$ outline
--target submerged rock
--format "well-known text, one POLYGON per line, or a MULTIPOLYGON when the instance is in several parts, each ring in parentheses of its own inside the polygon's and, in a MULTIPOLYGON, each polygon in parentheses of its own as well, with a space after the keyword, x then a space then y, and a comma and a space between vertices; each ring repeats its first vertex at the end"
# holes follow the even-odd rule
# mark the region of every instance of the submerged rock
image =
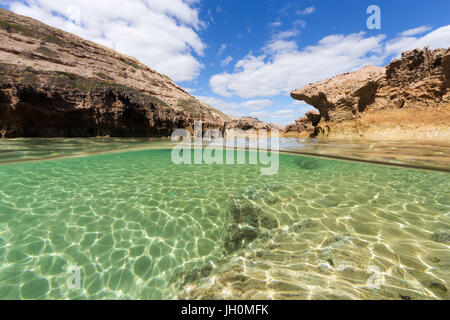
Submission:
POLYGON ((202 267, 196 267, 190 270, 178 272, 173 275, 172 280, 176 287, 181 288, 185 286, 185 285, 196 281, 202 278, 206 277, 210 275, 214 269, 213 265, 209 262, 208 264, 202 267))
POLYGON ((269 230, 278 228, 279 226, 278 220, 271 214, 269 213, 263 212, 260 217, 260 226, 263 228, 269 229, 269 230))
POLYGON ((339 260, 337 256, 335 251, 332 249, 328 249, 328 248, 326 249, 320 253, 320 257, 322 261, 323 260, 329 263, 331 266, 336 267, 339 265, 339 260))
POLYGON ((301 157, 297 157, 295 160, 295 162, 298 166, 299 167, 304 170, 310 171, 318 169, 322 167, 322 164, 320 160, 318 159, 301 157))
POLYGON ((324 243, 327 246, 333 248, 337 248, 342 247, 348 245, 352 245, 353 243, 352 244, 353 237, 347 234, 336 234, 331 237, 326 239, 324 243))
POLYGON ((324 261, 320 261, 318 264, 318 270, 324 273, 328 273, 333 271, 333 269, 329 262, 324 261))
POLYGON ((264 230, 271 230, 279 227, 279 223, 276 217, 272 214, 264 209, 267 205, 276 204, 279 200, 273 192, 284 190, 283 186, 273 185, 265 185, 267 186, 257 187, 251 186, 244 190, 243 194, 236 194, 231 197, 228 209, 227 225, 224 237, 224 241, 223 245, 225 253, 230 253, 242 248, 257 238, 264 234, 264 230))
POLYGON ((253 200, 260 200, 262 197, 262 193, 261 191, 256 189, 256 188, 252 186, 250 187, 249 187, 245 190, 244 195, 247 198, 253 200))
POLYGON ((231 225, 228 230, 224 242, 224 249, 226 253, 230 253, 235 251, 243 247, 247 244, 251 242, 258 237, 258 229, 250 226, 237 227, 233 225, 231 225))
POLYGON ((432 234, 432 240, 436 242, 443 243, 450 242, 450 232, 448 231, 438 231, 432 234))
POLYGON ((353 244, 351 235, 346 234, 337 234, 328 238, 322 243, 326 246, 318 252, 318 256, 317 265, 320 271, 323 272, 327 271, 328 272, 332 271, 352 273, 359 269, 361 264, 361 257, 353 256, 348 256, 348 250, 353 244), (327 270, 324 264, 330 265, 331 269, 327 270))
POLYGON ((350 263, 344 262, 338 266, 337 271, 344 272, 349 272, 351 273, 356 271, 356 270, 355 266, 350 263))
POLYGON ((434 282, 435 283, 431 283, 429 287, 431 288, 429 289, 438 290, 443 292, 447 292, 447 289, 443 284, 434 282))
POLYGON ((307 229, 312 229, 317 227, 318 225, 318 224, 315 220, 311 219, 306 219, 294 224, 288 229, 293 232, 298 232, 296 233, 303 231, 307 229))

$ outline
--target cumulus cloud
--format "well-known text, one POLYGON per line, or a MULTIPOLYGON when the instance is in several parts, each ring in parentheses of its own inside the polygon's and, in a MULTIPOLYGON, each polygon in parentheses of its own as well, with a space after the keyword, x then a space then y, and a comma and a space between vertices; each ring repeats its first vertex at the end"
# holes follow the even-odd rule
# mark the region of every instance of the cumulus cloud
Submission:
POLYGON ((265 122, 272 122, 285 125, 293 122, 297 119, 302 116, 307 112, 313 110, 317 110, 311 106, 305 105, 297 108, 291 108, 292 106, 285 108, 272 112, 264 110, 252 112, 251 111, 250 116, 255 117, 265 122))
POLYGON ((431 30, 431 27, 427 26, 421 26, 419 27, 407 30, 401 33, 400 32, 400 36, 406 37, 421 34, 430 30, 431 30))
POLYGON ((213 107, 217 108, 224 112, 235 111, 242 108, 247 110, 256 111, 267 107, 272 106, 273 102, 267 99, 250 100, 238 103, 231 102, 227 102, 223 100, 214 97, 206 96, 196 96, 197 99, 210 105, 213 107))
POLYGON ((275 28, 278 27, 280 27, 282 26, 282 22, 280 21, 276 21, 271 23, 270 22, 269 27, 275 28))
POLYGON ((219 56, 223 54, 223 53, 227 48, 227 44, 222 44, 220 48, 219 49, 218 53, 216 54, 219 56))
POLYGON ((399 56, 403 51, 427 46, 431 48, 450 47, 450 26, 446 26, 428 33, 421 37, 413 36, 404 36, 412 33, 419 34, 420 30, 413 31, 409 30, 396 38, 388 41, 384 35, 368 36, 363 32, 346 35, 330 35, 322 39, 316 44, 300 50, 295 41, 280 37, 272 39, 261 48, 262 55, 249 54, 237 62, 232 73, 224 73, 213 75, 210 79, 210 86, 215 93, 228 97, 235 95, 245 98, 270 97, 282 94, 286 95, 292 90, 313 82, 326 79, 335 75, 360 69, 367 65, 385 65, 387 58, 399 56))
POLYGON ((274 120, 285 119, 289 119, 298 115, 298 114, 297 110, 287 109, 283 109, 273 112, 264 111, 254 112, 250 113, 250 116, 255 117, 259 119, 267 119, 274 120))
POLYGON ((232 62, 233 58, 230 56, 226 57, 223 61, 222 59, 221 64, 222 66, 226 66, 228 65, 232 62))
POLYGON ((273 39, 275 39, 277 40, 291 38, 296 36, 300 33, 298 29, 290 29, 292 30, 288 30, 280 32, 279 32, 273 35, 273 39))
POLYGON ((296 43, 292 41, 288 41, 280 39, 274 39, 274 40, 268 43, 262 50, 267 54, 273 54, 285 52, 292 52, 297 49, 297 47, 296 43))
MULTIPOLYGON (((422 48, 429 45, 430 49, 442 48, 446 48, 450 46, 450 25, 437 29, 421 37, 408 36, 404 36, 405 32, 398 37, 392 40, 387 42, 385 49, 387 53, 396 55, 397 57, 402 52, 418 48, 422 48)), ((411 32, 408 33, 409 29, 405 34, 411 34, 411 32)))
POLYGON ((302 116, 307 112, 315 109, 315 108, 299 101, 292 101, 290 104, 282 106, 278 106, 272 101, 268 99, 261 99, 247 100, 243 102, 228 102, 216 97, 198 95, 196 98, 205 103, 224 112, 229 115, 237 117, 249 116, 257 118, 265 122, 272 122, 282 124, 287 124, 292 122, 302 116), (269 110, 269 108, 275 107, 275 110, 269 110))
POLYGON ((199 74, 202 65, 195 56, 202 56, 205 46, 197 33, 205 25, 199 18, 199 9, 195 6, 199 0, 172 0, 168 1, 152 0, 137 0, 133 1, 111 0, 28 0, 24 1, 8 1, 8 6, 11 11, 40 20, 48 24, 112 48, 124 54, 136 57, 144 63, 160 72, 165 73, 176 81, 194 80, 199 74))
POLYGON ((267 99, 261 99, 257 100, 249 100, 242 103, 241 105, 244 109, 251 110, 258 110, 263 109, 267 107, 272 106, 272 101, 267 99))
POLYGON ((245 115, 237 109, 241 108, 239 103, 228 102, 214 97, 197 95, 196 98, 201 101, 229 115, 238 117, 243 116, 245 115))
POLYGON ((309 15, 313 13, 314 11, 315 13, 316 8, 313 6, 309 7, 308 7, 304 9, 300 9, 296 11, 296 14, 299 15, 309 15))
POLYGON ((322 80, 332 75, 336 75, 354 69, 361 68, 368 64, 379 64, 384 60, 380 55, 380 48, 385 36, 364 37, 364 33, 359 33, 346 36, 340 35, 331 35, 320 40, 317 45, 307 47, 300 51, 294 41, 278 40, 270 43, 263 48, 264 54, 259 56, 250 54, 236 63, 234 72, 218 74, 211 77, 210 82, 211 87, 214 92, 223 96, 230 97, 234 94, 244 98, 263 97, 269 97, 287 93, 291 90, 311 82, 322 80))

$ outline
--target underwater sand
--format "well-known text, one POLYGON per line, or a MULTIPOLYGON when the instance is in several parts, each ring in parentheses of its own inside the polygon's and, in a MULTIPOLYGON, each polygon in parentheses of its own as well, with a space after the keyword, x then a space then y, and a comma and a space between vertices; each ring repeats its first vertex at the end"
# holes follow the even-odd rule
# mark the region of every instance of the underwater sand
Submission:
POLYGON ((170 149, 131 151, 43 161, 8 163, 0 165, 0 299, 224 299, 449 299, 450 271, 450 184, 449 173, 429 171, 281 154, 279 173, 273 176, 261 176, 259 165, 172 165, 170 149), (81 289, 72 289, 67 286, 70 265, 81 269, 81 289), (243 220, 236 221, 236 211, 243 220))

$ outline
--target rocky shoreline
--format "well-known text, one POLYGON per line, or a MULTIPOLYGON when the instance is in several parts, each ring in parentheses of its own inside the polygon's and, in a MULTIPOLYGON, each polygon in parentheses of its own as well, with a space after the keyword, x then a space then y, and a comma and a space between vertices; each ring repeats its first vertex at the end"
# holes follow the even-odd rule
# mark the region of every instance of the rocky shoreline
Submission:
POLYGON ((193 131, 194 121, 202 121, 204 130, 217 129, 223 132, 227 129, 269 129, 273 127, 254 118, 233 118, 198 100, 168 78, 134 59, 110 49, 34 20, 0 8, 0 138, 35 137, 168 137, 176 128, 184 128, 193 131))
POLYGON ((37 21, 0 8, 0 138, 37 137, 168 137, 176 128, 185 128, 192 131, 195 121, 203 121, 203 130, 216 129, 223 133, 230 129, 265 129, 269 131, 279 129, 283 137, 309 137, 332 140, 450 140, 450 49, 416 50, 403 53, 402 57, 393 61, 385 68, 369 66, 359 71, 348 73, 292 91, 291 96, 315 107, 318 112, 310 112, 284 128, 248 117, 233 118, 198 100, 167 77, 144 65, 137 60, 71 34, 49 26, 37 21))
POLYGON ((349 140, 357 139, 376 140, 450 140, 450 48, 431 50, 424 48, 403 53, 401 58, 394 60, 385 68, 370 66, 358 71, 337 76, 327 80, 312 84, 291 92, 291 96, 297 100, 303 101, 315 107, 319 113, 318 119, 300 118, 296 124, 288 127, 290 132, 326 139, 349 140))

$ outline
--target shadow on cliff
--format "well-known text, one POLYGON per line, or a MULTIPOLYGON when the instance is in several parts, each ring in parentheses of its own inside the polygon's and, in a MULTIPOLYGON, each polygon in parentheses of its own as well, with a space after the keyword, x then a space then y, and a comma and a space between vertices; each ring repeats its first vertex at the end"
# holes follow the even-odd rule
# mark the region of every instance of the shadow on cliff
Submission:
POLYGON ((5 130, 7 138, 20 137, 87 137, 104 136, 127 137, 156 137, 169 136, 177 127, 185 127, 187 122, 184 116, 175 114, 165 106, 158 105, 149 97, 137 97, 120 89, 109 87, 98 87, 87 93, 76 90, 70 90, 54 88, 37 88, 26 85, 18 85, 0 89, 0 129, 5 130))

